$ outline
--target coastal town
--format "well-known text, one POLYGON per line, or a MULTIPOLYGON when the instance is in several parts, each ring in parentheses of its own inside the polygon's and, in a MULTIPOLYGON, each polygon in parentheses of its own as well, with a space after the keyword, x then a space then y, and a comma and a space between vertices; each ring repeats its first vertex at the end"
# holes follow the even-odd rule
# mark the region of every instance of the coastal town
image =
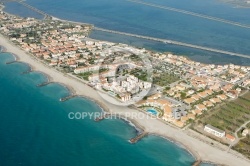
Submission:
POLYGON ((127 105, 133 105, 139 110, 162 120, 183 129, 191 125, 197 131, 210 137, 226 144, 237 143, 241 140, 233 131, 237 130, 243 138, 249 137, 249 125, 241 126, 246 123, 250 117, 249 104, 249 98, 244 96, 249 95, 250 83, 250 66, 243 66, 232 64, 217 65, 213 64, 205 64, 191 60, 187 57, 175 55, 171 53, 163 53, 150 51, 143 48, 138 48, 123 44, 96 40, 88 38, 92 29, 91 25, 72 23, 55 19, 45 20, 37 20, 33 18, 23 18, 2 12, 0 14, 0 29, 1 33, 26 52, 38 59, 42 60, 49 66, 78 78, 94 89, 108 95, 114 99, 127 105), (219 110, 223 105, 240 100, 245 100, 241 107, 234 110, 245 110, 241 120, 238 127, 225 129, 221 127, 215 122, 208 123, 207 117, 213 116, 214 110, 219 110))

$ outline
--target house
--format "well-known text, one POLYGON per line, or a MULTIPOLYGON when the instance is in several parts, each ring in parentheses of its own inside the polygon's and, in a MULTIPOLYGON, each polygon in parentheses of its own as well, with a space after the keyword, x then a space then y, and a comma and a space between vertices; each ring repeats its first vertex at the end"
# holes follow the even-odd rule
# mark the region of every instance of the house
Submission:
POLYGON ((209 89, 210 90, 203 91, 208 95, 212 95, 213 93, 213 91, 209 89))
POLYGON ((214 135, 217 137, 220 137, 221 138, 225 136, 225 131, 219 129, 209 124, 207 124, 204 129, 204 131, 205 131, 214 135))
POLYGON ((207 110, 207 107, 206 106, 202 104, 200 104, 196 105, 196 107, 197 109, 202 111, 207 110))
POLYGON ((225 93, 226 92, 232 89, 233 88, 233 84, 228 84, 224 86, 223 85, 222 89, 225 93))
POLYGON ((213 99, 209 99, 212 103, 217 104, 215 103, 220 103, 222 101, 218 98, 211 98, 213 99))
POLYGON ((204 98, 208 96, 206 92, 201 92, 196 95, 201 96, 199 97, 204 98))
POLYGON ((213 107, 215 105, 210 101, 204 101, 203 104, 208 107, 213 107))
POLYGON ((219 95, 217 95, 217 99, 218 98, 221 100, 226 100, 227 98, 227 96, 223 94, 219 95))
POLYGON ((198 114, 196 115, 201 115, 202 113, 202 111, 197 109, 198 110, 192 110, 192 112, 194 115, 198 114))
POLYGON ((157 93, 153 95, 148 97, 148 99, 156 100, 157 99, 161 97, 161 94, 159 93, 157 93))
POLYGON ((178 120, 177 120, 173 122, 176 126, 181 127, 185 126, 184 125, 184 123, 178 120))
POLYGON ((191 98, 197 101, 200 100, 200 96, 196 94, 197 95, 193 95, 191 98))
POLYGON ((196 101, 192 98, 188 98, 184 100, 185 103, 189 105, 195 102, 196 101))
POLYGON ((235 141, 235 137, 229 134, 226 134, 226 139, 230 140, 231 142, 235 141))
POLYGON ((193 119, 194 120, 195 119, 195 115, 190 113, 187 115, 188 119, 193 119))
POLYGON ((179 91, 184 91, 186 88, 184 86, 178 85, 177 84, 176 89, 179 91))
POLYGON ((182 116, 181 118, 181 122, 186 123, 186 122, 189 118, 186 116, 182 116))
POLYGON ((120 97, 123 102, 129 101, 131 98, 131 94, 129 93, 123 93, 118 95, 120 96, 120 97))
POLYGON ((242 136, 246 137, 249 133, 249 130, 248 129, 244 129, 242 133, 242 136))
POLYGON ((231 98, 234 99, 238 97, 239 92, 235 90, 230 90, 232 91, 229 91, 226 95, 231 98))

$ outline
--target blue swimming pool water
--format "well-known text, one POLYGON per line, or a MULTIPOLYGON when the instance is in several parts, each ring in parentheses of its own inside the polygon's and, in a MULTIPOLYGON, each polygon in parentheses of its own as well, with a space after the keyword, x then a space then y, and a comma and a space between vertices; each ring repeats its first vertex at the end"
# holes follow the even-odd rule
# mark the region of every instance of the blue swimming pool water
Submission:
POLYGON ((153 115, 157 115, 158 113, 156 110, 152 109, 148 109, 147 112, 153 114, 153 115))

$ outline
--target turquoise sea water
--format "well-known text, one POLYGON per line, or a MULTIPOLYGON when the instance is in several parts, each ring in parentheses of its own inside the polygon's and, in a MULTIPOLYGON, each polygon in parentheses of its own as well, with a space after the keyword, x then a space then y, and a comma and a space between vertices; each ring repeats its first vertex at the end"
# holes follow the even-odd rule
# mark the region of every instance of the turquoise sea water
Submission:
MULTIPOLYGON (((69 20, 91 23, 98 27, 143 35, 169 39, 219 49, 250 55, 250 29, 240 27, 219 22, 172 11, 157 8, 140 4, 134 3, 124 0, 69 0, 27 0, 26 2, 31 5, 56 17, 69 20)), ((236 57, 188 48, 174 45, 170 45, 129 37, 94 31, 90 37, 103 40, 114 41, 131 44, 135 46, 140 46, 160 51, 168 51, 189 56, 195 60, 208 63, 223 63, 250 64, 250 59, 236 57)), ((160 0, 156 1, 150 0, 142 0, 145 2, 149 2, 154 4, 166 6, 189 11, 238 22, 242 24, 250 25, 250 9, 235 8, 235 6, 222 3, 216 0, 193 0, 189 1, 183 0, 160 0)), ((18 4, 12 2, 7 4, 6 11, 16 14, 27 16, 29 9, 21 10, 18 4)))
POLYGON ((94 112, 102 110, 96 104, 88 100, 80 98, 76 98, 65 102, 59 102, 60 98, 69 94, 67 89, 57 84, 51 84, 42 88, 35 86, 47 80, 46 77, 40 73, 34 72, 27 74, 21 74, 29 69, 28 65, 20 63, 15 63, 7 65, 5 63, 13 60, 12 55, 5 53, 1 53, 0 56, 0 118, 1 116, 0 125, 0 159, 0 165, 7 166, 15 166, 19 165, 32 166, 56 165, 65 166, 124 165, 158 165, 181 166, 189 166, 194 162, 194 158, 185 150, 170 142, 159 137, 153 136, 146 137, 136 144, 131 144, 127 141, 136 135, 136 130, 125 122, 121 120, 105 120, 98 123, 88 119, 80 120, 72 120, 68 119, 68 112, 94 112))

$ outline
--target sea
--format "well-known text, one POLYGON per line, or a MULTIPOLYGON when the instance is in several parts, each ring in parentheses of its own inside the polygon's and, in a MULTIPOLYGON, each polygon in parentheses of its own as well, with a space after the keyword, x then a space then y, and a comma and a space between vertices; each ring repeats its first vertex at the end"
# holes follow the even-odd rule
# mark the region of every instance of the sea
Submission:
MULTIPOLYGON (((23 165, 27 166, 42 165, 80 166, 111 165, 141 165, 190 166, 196 160, 190 153, 179 145, 157 136, 148 136, 135 144, 130 144, 128 140, 137 134, 136 129, 123 120, 105 120, 97 123, 90 119, 78 120, 71 120, 67 117, 69 112, 100 112, 101 108, 92 101, 82 98, 74 98, 65 102, 60 102, 59 99, 66 96, 70 93, 66 88, 58 84, 52 84, 42 87, 36 87, 46 80, 46 76, 38 72, 22 73, 29 70, 28 64, 19 63, 5 64, 14 59, 10 53, 0 53, 0 60, 0 115, 1 119, 0 124, 0 165, 6 166, 23 165)), ((250 29, 176 12, 123 0, 26 0, 28 4, 56 17, 63 19, 94 24, 97 27, 155 37, 168 39, 250 55, 250 29)), ((250 65, 250 59, 232 56, 156 42, 98 31, 93 31, 89 37, 96 39, 129 44, 138 47, 144 47, 155 51, 168 52, 186 56, 194 60, 206 63, 222 64, 231 63, 243 65, 250 65)), ((156 1, 146 0, 144 2, 170 7, 220 18, 237 22, 241 24, 250 25, 250 10, 213 0, 160 0, 156 1)), ((41 20, 42 16, 15 2, 7 2, 5 8, 7 12, 25 17, 35 17, 41 20)))
POLYGON ((1 116, 0 125, 0 166, 15 166, 19 165, 28 166, 85 166, 114 165, 127 166, 136 165, 189 166, 195 161, 194 157, 187 151, 180 146, 157 136, 148 136, 135 144, 131 144, 128 140, 137 135, 137 130, 126 122, 122 120, 114 119, 104 120, 100 122, 96 122, 92 119, 87 118, 78 120, 69 119, 68 114, 71 112, 102 112, 101 108, 92 101, 82 98, 75 98, 61 103, 60 98, 67 96, 71 93, 66 88, 56 83, 41 87, 36 86, 47 81, 47 77, 43 74, 35 71, 28 73, 24 73, 30 69, 27 64, 18 62, 10 64, 5 64, 14 60, 13 56, 8 53, 0 53, 0 118, 1 116))

